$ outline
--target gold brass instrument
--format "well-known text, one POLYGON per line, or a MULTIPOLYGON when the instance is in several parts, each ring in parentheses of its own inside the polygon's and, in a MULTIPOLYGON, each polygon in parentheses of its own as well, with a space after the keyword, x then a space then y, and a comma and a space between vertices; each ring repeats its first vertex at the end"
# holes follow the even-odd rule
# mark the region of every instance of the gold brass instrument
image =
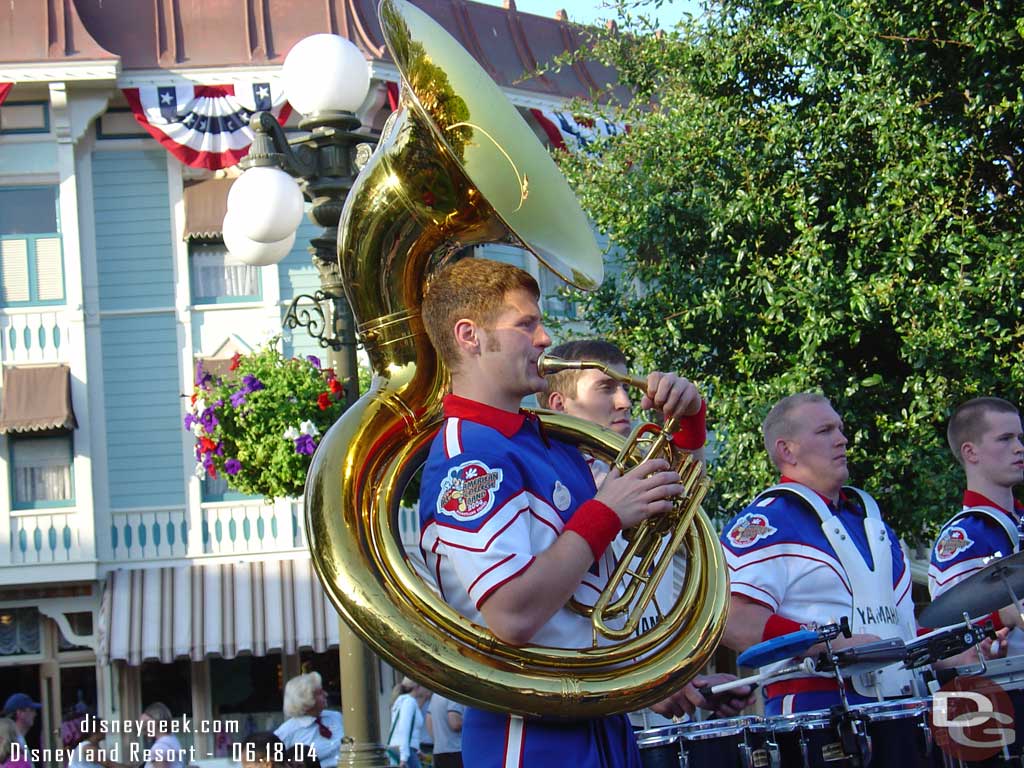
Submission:
MULTIPOLYGON (((593 606, 586 606, 573 599, 569 607, 591 618, 595 632, 609 639, 622 640, 634 633, 646 609, 654 599, 656 589, 665 576, 673 555, 681 549, 686 534, 709 488, 709 483, 702 470, 702 464, 688 453, 674 447, 670 440, 678 425, 677 419, 669 419, 660 428, 652 424, 637 424, 610 465, 624 473, 635 465, 656 457, 665 459, 679 474, 687 493, 668 514, 645 520, 631 530, 624 532, 629 544, 618 559, 615 570, 593 606), (625 613, 626 617, 621 626, 613 627, 608 622, 625 613)), ((566 370, 599 370, 610 378, 643 391, 647 390, 647 379, 630 375, 600 361, 564 359, 545 354, 538 362, 538 370, 542 377, 566 370)))
MULTIPOLYGON (((306 484, 306 523, 314 565, 333 604, 352 629, 385 660, 433 690, 477 707, 531 715, 586 717, 636 709, 662 698, 699 671, 716 646, 724 628, 728 589, 721 549, 709 520, 698 510, 685 536, 689 559, 680 599, 651 632, 605 647, 579 650, 507 645, 455 612, 410 566, 396 534, 398 509, 403 489, 421 465, 441 421, 440 402, 449 381, 423 330, 418 311, 429 274, 460 249, 480 243, 501 242, 529 250, 561 277, 582 288, 596 287, 602 277, 602 258, 582 210, 556 166, 524 120, 472 57, 433 20, 406 0, 382 0, 379 12, 385 39, 402 76, 399 106, 385 125, 378 146, 347 197, 339 227, 338 251, 343 284, 374 372, 370 390, 326 433, 315 455, 306 484)), ((607 461, 619 453, 624 438, 589 423, 556 413, 542 416, 547 432, 607 461)))

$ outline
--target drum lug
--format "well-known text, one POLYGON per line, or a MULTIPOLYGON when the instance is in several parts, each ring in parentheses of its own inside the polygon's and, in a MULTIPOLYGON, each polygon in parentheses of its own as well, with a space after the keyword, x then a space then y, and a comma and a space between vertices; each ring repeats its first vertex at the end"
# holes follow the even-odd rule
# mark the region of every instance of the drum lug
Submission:
POLYGON ((768 768, 781 768, 781 760, 780 749, 777 743, 773 741, 767 741, 765 746, 768 757, 768 768))
POLYGON ((679 768, 689 768, 689 761, 688 756, 682 748, 681 744, 678 753, 678 758, 679 768))
POLYGON ((751 748, 746 744, 739 744, 737 747, 740 757, 740 762, 741 768, 754 768, 751 748))
POLYGON ((934 739, 927 720, 918 723, 918 728, 920 729, 924 743, 924 750, 926 758, 930 758, 932 754, 934 745, 934 739))

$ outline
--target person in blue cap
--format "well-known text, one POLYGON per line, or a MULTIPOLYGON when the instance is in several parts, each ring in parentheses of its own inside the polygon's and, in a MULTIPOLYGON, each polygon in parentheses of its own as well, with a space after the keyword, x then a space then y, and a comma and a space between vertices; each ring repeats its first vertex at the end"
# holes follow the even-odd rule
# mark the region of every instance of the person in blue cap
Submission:
MULTIPOLYGON (((4 705, 3 714, 11 719, 14 723, 18 742, 22 747, 21 754, 28 755, 28 746, 25 737, 34 725, 38 711, 41 709, 41 704, 35 701, 27 694, 18 692, 9 696, 4 705)), ((29 768, 33 765, 28 761, 29 768)))

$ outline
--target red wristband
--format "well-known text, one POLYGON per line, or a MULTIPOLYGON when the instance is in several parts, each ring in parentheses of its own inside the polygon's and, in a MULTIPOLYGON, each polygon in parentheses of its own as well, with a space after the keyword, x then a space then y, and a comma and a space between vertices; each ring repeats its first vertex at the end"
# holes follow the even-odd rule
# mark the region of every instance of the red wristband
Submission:
POLYGON ((773 613, 768 619, 765 625, 762 635, 762 641, 767 640, 800 631, 803 627, 800 623, 780 616, 773 613))
POLYGON ((599 559, 614 539, 622 529, 621 521, 618 516, 611 508, 594 498, 583 503, 576 511, 564 527, 564 531, 572 531, 584 539, 591 549, 595 560, 599 559))
POLYGON ((705 445, 707 437, 706 423, 707 405, 706 400, 702 400, 699 412, 679 418, 679 427, 672 438, 673 444, 683 450, 696 451, 705 445))
POLYGON ((1005 626, 1003 621, 998 610, 991 613, 987 618, 991 620, 993 624, 993 629, 996 631, 1003 629, 1005 626))

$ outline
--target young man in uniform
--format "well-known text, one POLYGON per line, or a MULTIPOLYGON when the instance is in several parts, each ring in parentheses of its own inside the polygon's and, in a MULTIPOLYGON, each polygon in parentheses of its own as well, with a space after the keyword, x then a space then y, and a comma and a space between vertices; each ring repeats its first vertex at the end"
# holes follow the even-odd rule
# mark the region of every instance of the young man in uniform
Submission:
MULTIPOLYGON (((1024 431, 1018 409, 1007 401, 996 397, 981 397, 965 402, 956 409, 948 424, 947 437, 951 451, 964 470, 966 482, 962 509, 944 525, 933 547, 929 572, 929 590, 933 600, 996 558, 1020 552, 1021 524, 1024 507, 1014 498, 1013 487, 1024 482, 1024 431)), ((1024 655, 1024 633, 1019 629, 1021 619, 1013 605, 1009 605, 991 615, 995 628, 1014 627, 1008 635, 1008 655, 1024 655)))
MULTIPOLYGON (((833 640, 835 650, 884 638, 898 637, 908 642, 917 635, 911 595, 911 575, 895 534, 881 519, 876 502, 865 492, 844 485, 848 478, 843 422, 824 395, 804 393, 783 398, 772 408, 762 426, 766 450, 781 476, 779 484, 765 491, 725 526, 722 541, 731 575, 731 610, 723 643, 739 652, 766 640, 849 617, 853 637, 833 640)), ((810 675, 800 672, 765 684, 766 715, 825 709, 839 703, 838 686, 831 674, 810 675)), ((890 666, 879 673, 853 676, 846 686, 849 703, 859 703, 911 693, 909 674, 890 666)), ((792 663, 787 661, 762 669, 766 671, 792 663)), ((805 654, 816 657, 820 645, 805 654)))
MULTIPOLYGON (((598 369, 575 370, 569 369, 547 376, 547 390, 537 394, 538 406, 587 420, 625 436, 632 431, 631 396, 625 385, 598 369)), ((700 693, 699 688, 733 680, 734 676, 726 674, 699 675, 684 687, 677 699, 690 716, 697 707, 713 711, 717 717, 733 716, 753 702, 753 692, 748 686, 709 701, 700 693)), ((599 339, 584 339, 561 344, 547 351, 551 356, 568 360, 585 360, 603 363, 623 374, 628 373, 625 355, 615 344, 599 339)), ((685 571, 685 555, 678 552, 658 587, 655 599, 646 609, 637 630, 645 634, 662 619, 662 612, 674 604, 678 591, 677 581, 682 579, 685 571)), ((673 437, 674 445, 701 460, 706 439, 705 415, 707 406, 702 402, 701 410, 687 421, 673 437)), ((670 723, 657 706, 652 709, 630 714, 634 727, 647 728, 670 723)), ((600 484, 609 469, 606 462, 586 456, 596 483, 600 484)), ((628 543, 619 535, 611 545, 617 561, 625 550, 628 543)))
MULTIPOLYGON (((538 285, 528 273, 509 265, 478 259, 462 259, 432 276, 423 303, 423 323, 440 358, 451 370, 452 393, 444 399, 445 422, 433 444, 421 480, 421 549, 444 599, 467 618, 482 625, 506 643, 572 648, 591 647, 591 622, 565 607, 570 597, 592 598, 607 578, 608 546, 621 529, 670 510, 674 498, 685 492, 678 475, 661 458, 646 462, 622 475, 613 469, 597 493, 587 464, 575 447, 544 436, 536 419, 519 410, 521 399, 546 387, 536 362, 551 341, 540 320, 538 285)), ((608 768, 639 765, 639 753, 625 715, 582 721, 531 719, 467 708, 463 728, 463 760, 469 768, 527 765, 533 768, 608 768)), ((690 382, 671 375, 652 373, 643 405, 661 410, 668 417, 692 415, 701 408, 701 396, 690 382)))

